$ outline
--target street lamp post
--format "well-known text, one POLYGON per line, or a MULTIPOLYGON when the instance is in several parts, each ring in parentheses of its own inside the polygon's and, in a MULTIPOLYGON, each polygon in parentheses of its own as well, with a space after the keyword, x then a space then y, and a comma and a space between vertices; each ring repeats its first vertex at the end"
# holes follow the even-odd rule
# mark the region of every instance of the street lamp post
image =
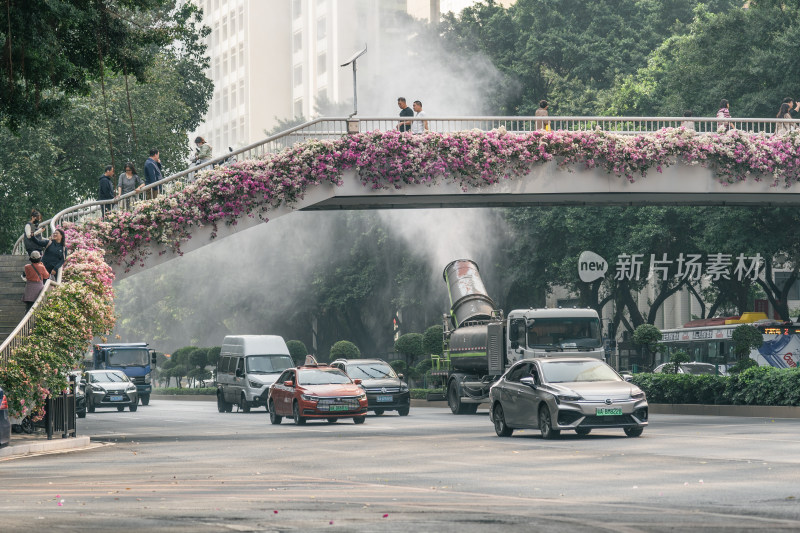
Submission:
POLYGON ((367 47, 366 42, 364 49, 360 51, 355 53, 348 61, 340 66, 344 67, 352 63, 353 77, 354 105, 354 112, 348 117, 351 118, 357 114, 357 59, 367 52, 367 47))

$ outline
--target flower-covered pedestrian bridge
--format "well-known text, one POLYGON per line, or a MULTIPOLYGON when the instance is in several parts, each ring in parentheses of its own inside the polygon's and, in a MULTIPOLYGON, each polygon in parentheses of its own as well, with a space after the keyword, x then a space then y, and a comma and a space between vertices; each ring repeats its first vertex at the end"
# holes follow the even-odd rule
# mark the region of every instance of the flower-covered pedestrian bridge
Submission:
MULTIPOLYGON (((83 286, 88 319, 85 335, 102 333, 110 322, 111 268, 117 280, 278 216, 298 210, 594 204, 800 205, 800 132, 793 131, 794 121, 785 120, 693 118, 691 123, 681 118, 581 117, 482 117, 474 118, 426 118, 429 130, 421 134, 397 131, 397 119, 318 119, 194 168, 170 176, 156 184, 114 200, 87 203, 61 211, 50 222, 50 232, 59 226, 65 228, 74 253, 64 266, 67 283, 51 292, 58 297, 73 283, 83 286), (100 215, 101 204, 113 204, 103 220, 100 215), (154 199, 150 188, 161 191, 154 199)), ((36 330, 34 317, 52 308, 51 302, 39 303, 0 348, 0 382, 8 380, 9 357, 13 350, 23 351, 48 334, 36 330)), ((31 376, 18 374, 17 379, 31 383, 31 376)), ((14 253, 25 253, 19 241, 14 253)))

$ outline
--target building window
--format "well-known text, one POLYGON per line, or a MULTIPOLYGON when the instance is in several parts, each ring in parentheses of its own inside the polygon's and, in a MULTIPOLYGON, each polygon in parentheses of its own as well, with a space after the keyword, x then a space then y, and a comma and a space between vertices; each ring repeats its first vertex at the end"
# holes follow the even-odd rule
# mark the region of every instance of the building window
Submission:
POLYGON ((214 26, 212 34, 213 38, 213 46, 217 46, 219 42, 219 37, 220 27, 218 22, 213 25, 214 26))
POLYGON ((222 104, 222 109, 223 113, 227 112, 229 108, 228 109, 229 97, 229 91, 227 87, 223 89, 222 104))
POLYGON ((298 86, 302 85, 303 81, 303 78, 302 65, 298 65, 294 67, 294 86, 298 86))
POLYGON ((244 44, 240 42, 239 47, 239 62, 240 66, 244 67, 245 65, 244 52, 244 44))
POLYGON ((244 80, 239 81, 239 100, 243 105, 245 102, 245 93, 244 80))
POLYGON ((327 37, 327 25, 325 17, 318 19, 317 24, 317 40, 321 40, 327 37))
POLYGON ((230 59, 231 63, 231 72, 235 72, 237 68, 237 57, 235 49, 231 51, 230 59))
POLYGON ((293 0, 292 4, 293 6, 292 10, 293 12, 293 18, 296 19, 300 17, 302 13, 302 1, 300 0, 293 0))
POLYGON ((234 12, 231 12, 230 19, 230 33, 233 38, 236 35, 237 31, 236 21, 236 17, 234 12))
POLYGON ((293 52, 295 53, 299 52, 302 48, 302 33, 303 32, 299 31, 293 34, 293 52))
POLYGON ((231 104, 231 108, 235 111, 237 107, 237 93, 235 84, 231 87, 230 94, 231 104))
POLYGON ((294 103, 294 114, 295 118, 298 118, 303 117, 303 104, 302 99, 297 99, 294 103))
POLYGON ((246 118, 242 117, 239 122, 239 135, 238 139, 240 143, 245 144, 249 144, 247 137, 245 134, 245 119, 246 118))
POLYGON ((239 17, 239 25, 240 31, 244 31, 245 30, 244 19, 244 7, 240 5, 238 19, 239 17))
POLYGON ((327 57, 325 53, 323 53, 318 55, 317 60, 317 75, 323 75, 326 73, 327 65, 327 57))
POLYGON ((214 61, 214 80, 218 80, 221 79, 220 64, 220 58, 216 57, 214 61))
POLYGON ((222 41, 224 42, 228 37, 228 19, 227 15, 223 18, 222 25, 222 41))
POLYGON ((225 52, 223 55, 222 68, 222 72, 223 76, 227 75, 229 72, 228 52, 225 52))

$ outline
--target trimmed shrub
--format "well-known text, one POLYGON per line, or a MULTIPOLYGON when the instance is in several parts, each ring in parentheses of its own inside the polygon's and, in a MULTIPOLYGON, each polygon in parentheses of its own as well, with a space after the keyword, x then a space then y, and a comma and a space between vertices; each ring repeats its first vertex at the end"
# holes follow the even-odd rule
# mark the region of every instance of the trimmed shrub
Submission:
POLYGON ((395 352, 407 357, 412 363, 419 358, 425 353, 423 346, 423 335, 418 333, 409 333, 399 337, 394 345, 395 352))
POLYGON ((434 354, 439 355, 443 355, 443 327, 440 325, 435 325, 426 329, 423 335, 423 349, 424 355, 429 355, 434 354))
POLYGON ((331 348, 329 358, 330 361, 340 358, 359 358, 361 354, 357 346, 352 342, 345 340, 339 340, 331 348))
POLYGON ((302 341, 296 340, 291 340, 286 343, 291 357, 293 361, 296 365, 300 365, 304 363, 306 355, 310 354, 309 353, 306 346, 302 341))

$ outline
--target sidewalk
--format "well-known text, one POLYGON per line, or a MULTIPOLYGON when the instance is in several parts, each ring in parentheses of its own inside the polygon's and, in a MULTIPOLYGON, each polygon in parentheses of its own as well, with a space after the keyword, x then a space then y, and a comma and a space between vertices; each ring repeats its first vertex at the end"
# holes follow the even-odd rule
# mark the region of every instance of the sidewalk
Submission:
POLYGON ((54 435, 52 440, 48 440, 44 430, 38 430, 31 434, 18 434, 12 433, 9 445, 0 449, 0 461, 6 460, 32 454, 50 453, 71 451, 88 448, 91 446, 90 436, 79 436, 75 438, 61 438, 60 434, 54 435))

